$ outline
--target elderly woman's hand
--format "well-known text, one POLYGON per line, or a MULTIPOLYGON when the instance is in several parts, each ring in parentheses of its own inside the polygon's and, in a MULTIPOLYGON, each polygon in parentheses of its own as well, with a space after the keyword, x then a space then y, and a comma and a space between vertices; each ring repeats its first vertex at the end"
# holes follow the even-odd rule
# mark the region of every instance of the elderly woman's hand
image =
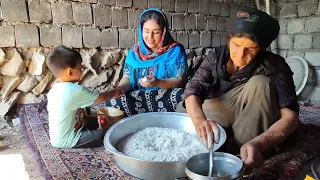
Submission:
POLYGON ((195 125, 195 128, 197 133, 200 138, 209 148, 212 146, 213 146, 213 139, 215 144, 219 143, 220 136, 220 132, 219 128, 216 123, 215 121, 211 120, 205 120, 203 121, 202 121, 198 124, 195 125), (212 136, 213 134, 213 138, 212 136))
POLYGON ((156 77, 151 74, 152 75, 149 75, 141 79, 139 79, 139 84, 140 82, 141 86, 148 88, 150 88, 158 86, 158 84, 160 80, 156 78, 156 77))
POLYGON ((251 140, 242 146, 240 150, 240 155, 245 167, 253 168, 258 166, 262 164, 264 159, 259 148, 259 142, 257 142, 253 140, 251 140))

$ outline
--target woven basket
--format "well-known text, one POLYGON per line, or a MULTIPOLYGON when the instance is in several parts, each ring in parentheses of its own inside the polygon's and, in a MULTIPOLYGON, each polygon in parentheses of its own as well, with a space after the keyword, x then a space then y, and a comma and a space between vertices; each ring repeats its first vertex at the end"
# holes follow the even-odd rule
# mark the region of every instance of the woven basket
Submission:
POLYGON ((122 111, 116 108, 112 107, 102 107, 104 108, 99 108, 98 110, 98 114, 102 114, 106 116, 107 118, 108 127, 110 127, 114 124, 120 120, 125 117, 125 113, 122 111))

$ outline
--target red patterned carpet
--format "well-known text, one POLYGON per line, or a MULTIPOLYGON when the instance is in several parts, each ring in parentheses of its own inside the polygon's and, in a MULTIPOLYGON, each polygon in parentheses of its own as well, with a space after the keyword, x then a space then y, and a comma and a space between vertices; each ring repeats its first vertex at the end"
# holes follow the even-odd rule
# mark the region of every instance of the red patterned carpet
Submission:
MULTIPOLYGON (((87 149, 58 149, 51 146, 48 133, 48 115, 45 102, 38 104, 34 104, 26 105, 22 107, 19 114, 26 142, 34 153, 35 159, 38 163, 42 173, 46 179, 135 179, 121 171, 116 165, 114 161, 113 155, 105 151, 104 147, 87 149)), ((308 107, 301 107, 300 117, 302 125, 297 135, 294 146, 286 149, 279 154, 269 159, 259 168, 255 169, 249 179, 293 179, 298 175, 299 171, 307 161, 319 155, 320 151, 320 108, 308 107)))

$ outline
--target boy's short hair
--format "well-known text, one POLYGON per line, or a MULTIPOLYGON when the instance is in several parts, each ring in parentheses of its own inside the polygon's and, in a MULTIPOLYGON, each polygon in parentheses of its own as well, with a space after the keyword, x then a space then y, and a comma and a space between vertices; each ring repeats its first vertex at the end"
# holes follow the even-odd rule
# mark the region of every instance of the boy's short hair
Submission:
POLYGON ((46 63, 48 67, 51 71, 55 77, 58 77, 61 70, 68 68, 75 68, 77 65, 82 63, 82 58, 79 52, 73 49, 65 47, 66 46, 60 45, 62 46, 55 47, 49 54, 47 58, 46 63))

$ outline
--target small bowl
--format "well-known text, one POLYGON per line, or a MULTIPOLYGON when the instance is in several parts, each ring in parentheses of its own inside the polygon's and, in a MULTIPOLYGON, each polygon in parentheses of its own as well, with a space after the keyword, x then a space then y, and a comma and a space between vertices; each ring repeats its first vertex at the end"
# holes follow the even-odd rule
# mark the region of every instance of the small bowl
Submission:
POLYGON ((208 177, 209 167, 209 153, 205 153, 194 156, 189 159, 186 164, 186 168, 185 171, 188 177, 194 180, 225 180, 238 179, 242 179, 242 178, 244 171, 243 163, 241 159, 231 154, 220 152, 213 152, 213 175, 215 175, 215 177, 208 177))

